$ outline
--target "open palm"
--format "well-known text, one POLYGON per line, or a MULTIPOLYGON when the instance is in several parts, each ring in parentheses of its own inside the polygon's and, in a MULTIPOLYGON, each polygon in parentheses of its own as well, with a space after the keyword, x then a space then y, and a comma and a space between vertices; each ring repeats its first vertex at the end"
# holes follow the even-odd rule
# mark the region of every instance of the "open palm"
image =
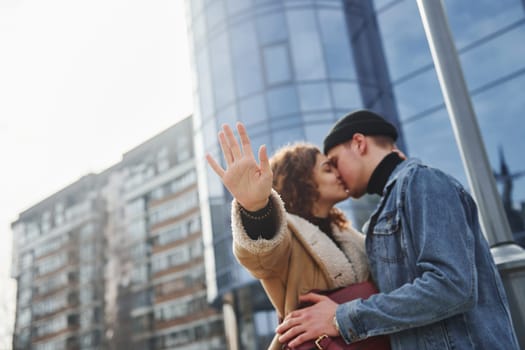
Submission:
POLYGON ((219 141, 224 158, 226 162, 226 169, 222 168, 217 161, 208 154, 206 158, 209 164, 235 199, 247 210, 254 211, 264 208, 268 202, 271 191, 273 175, 270 167, 266 149, 264 145, 259 148, 258 156, 260 164, 257 163, 252 150, 250 140, 243 124, 237 122, 237 129, 241 143, 240 146, 232 130, 228 125, 224 125, 222 130, 219 133, 219 141))

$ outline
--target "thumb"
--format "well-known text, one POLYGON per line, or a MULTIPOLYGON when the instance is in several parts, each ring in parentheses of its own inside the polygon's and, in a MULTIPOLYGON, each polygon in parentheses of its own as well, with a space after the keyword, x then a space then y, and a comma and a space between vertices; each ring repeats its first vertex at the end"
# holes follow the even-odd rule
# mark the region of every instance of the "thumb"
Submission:
POLYGON ((299 298, 300 302, 310 303, 315 304, 324 300, 327 298, 326 296, 311 292, 300 296, 299 298))

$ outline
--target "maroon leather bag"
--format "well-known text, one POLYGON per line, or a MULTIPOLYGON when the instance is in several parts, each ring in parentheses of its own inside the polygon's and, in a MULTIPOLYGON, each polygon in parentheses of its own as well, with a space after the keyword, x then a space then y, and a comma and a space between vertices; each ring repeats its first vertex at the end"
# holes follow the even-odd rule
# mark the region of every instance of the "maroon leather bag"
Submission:
MULTIPOLYGON (((391 350, 389 337, 385 335, 371 337, 351 344, 346 344, 342 337, 331 337, 324 334, 315 340, 309 341, 302 344, 298 347, 292 348, 285 346, 284 349, 289 350, 309 350, 313 349, 326 350, 391 350)), ((325 291, 313 290, 314 293, 325 295, 334 301, 339 304, 359 298, 366 299, 371 295, 379 292, 372 282, 367 281, 332 290, 325 291)), ((298 308, 309 306, 310 305, 302 304, 298 308)))

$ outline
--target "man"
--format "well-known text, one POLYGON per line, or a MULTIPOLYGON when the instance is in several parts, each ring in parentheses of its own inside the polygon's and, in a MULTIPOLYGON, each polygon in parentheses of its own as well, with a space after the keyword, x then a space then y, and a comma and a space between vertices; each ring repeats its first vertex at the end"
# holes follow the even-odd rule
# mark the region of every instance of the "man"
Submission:
POLYGON ((281 334, 279 341, 292 347, 325 334, 330 336, 341 335, 348 344, 379 334, 389 334, 393 350, 456 349, 519 349, 512 323, 505 292, 487 243, 480 228, 476 205, 462 185, 443 172, 424 165, 414 159, 402 160, 397 154, 390 151, 397 137, 396 128, 380 116, 368 110, 360 110, 349 114, 337 122, 324 140, 324 151, 338 171, 352 198, 358 198, 367 193, 381 195, 380 203, 365 227, 367 253, 373 278, 381 292, 365 300, 360 299, 338 305, 326 297, 310 293, 300 299, 315 304, 311 307, 292 312, 276 330, 281 334))

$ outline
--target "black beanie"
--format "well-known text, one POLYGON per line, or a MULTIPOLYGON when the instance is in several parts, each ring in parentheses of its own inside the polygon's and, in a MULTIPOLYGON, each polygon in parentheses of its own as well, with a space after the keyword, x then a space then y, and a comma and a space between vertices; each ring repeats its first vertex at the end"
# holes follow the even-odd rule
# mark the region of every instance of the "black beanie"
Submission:
POLYGON ((360 133, 367 136, 381 135, 390 137, 395 141, 398 136, 395 126, 374 112, 367 110, 358 110, 348 114, 337 121, 324 140, 324 154, 326 154, 334 147, 351 139, 355 133, 360 133))

